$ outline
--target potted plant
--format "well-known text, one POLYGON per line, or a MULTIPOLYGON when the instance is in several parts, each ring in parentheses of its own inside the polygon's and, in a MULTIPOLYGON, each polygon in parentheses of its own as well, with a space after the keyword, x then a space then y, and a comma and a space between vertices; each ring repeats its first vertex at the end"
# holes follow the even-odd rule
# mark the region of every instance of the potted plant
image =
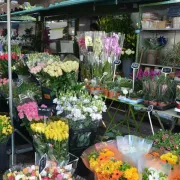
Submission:
POLYGON ((162 59, 162 64, 168 66, 179 66, 180 62, 180 52, 179 54, 180 50, 180 42, 176 44, 171 48, 170 49, 166 49, 166 51, 164 51, 164 55, 162 59))
POLYGON ((107 83, 108 95, 109 98, 114 98, 115 96, 114 84, 115 83, 111 81, 107 83))
POLYGON ((138 98, 138 96, 136 92, 133 92, 129 94, 130 99, 133 100, 137 100, 138 98))
POLYGON ((146 44, 147 49, 148 49, 146 53, 146 57, 148 65, 149 64, 155 64, 158 57, 159 50, 163 48, 166 45, 167 41, 164 37, 157 38, 157 37, 155 38, 147 38, 145 42, 146 44))
POLYGON ((149 104, 154 105, 152 106, 157 106, 157 81, 156 80, 152 80, 150 83, 150 89, 149 100, 149 104))
POLYGON ((120 86, 122 91, 126 89, 127 90, 131 89, 132 87, 132 80, 131 79, 123 78, 119 77, 117 81, 119 82, 119 86, 120 86))
POLYGON ((158 89, 157 93, 159 100, 158 105, 162 107, 166 106, 171 103, 172 99, 176 98, 174 97, 175 95, 175 86, 173 81, 171 81, 170 77, 166 77, 165 75, 161 75, 158 80, 158 89))

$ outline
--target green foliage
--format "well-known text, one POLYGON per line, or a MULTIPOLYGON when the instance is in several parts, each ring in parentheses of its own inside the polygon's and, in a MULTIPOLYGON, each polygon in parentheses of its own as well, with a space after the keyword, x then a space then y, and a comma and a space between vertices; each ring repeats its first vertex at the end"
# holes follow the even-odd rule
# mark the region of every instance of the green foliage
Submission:
POLYGON ((165 52, 163 59, 162 64, 166 65, 175 66, 179 66, 180 64, 180 42, 176 44, 173 46, 174 47, 170 49, 165 51, 164 54, 165 52))
POLYGON ((165 150, 173 152, 178 155, 180 155, 180 150, 179 146, 180 142, 180 134, 178 133, 173 133, 170 131, 165 131, 161 130, 154 134, 156 135, 152 136, 149 136, 148 139, 150 139, 154 141, 153 147, 154 146, 156 148, 163 150, 165 150))

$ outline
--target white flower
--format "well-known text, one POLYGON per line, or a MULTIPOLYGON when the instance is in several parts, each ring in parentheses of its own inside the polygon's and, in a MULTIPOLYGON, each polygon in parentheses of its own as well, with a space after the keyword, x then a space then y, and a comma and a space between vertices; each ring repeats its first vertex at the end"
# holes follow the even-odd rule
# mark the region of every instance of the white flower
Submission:
POLYGON ((84 82, 87 83, 88 81, 87 77, 85 80, 84 78, 84 82))
POLYGON ((45 177, 46 175, 47 177, 47 173, 44 169, 41 173, 41 176, 45 177))
POLYGON ((104 72, 103 75, 104 76, 108 75, 108 72, 104 72))
POLYGON ((26 177, 25 176, 24 174, 18 174, 15 178, 15 180, 20 180, 26 177))
POLYGON ((96 94, 94 97, 94 99, 98 99, 99 98, 96 94))
POLYGON ((83 103, 86 104, 90 103, 90 100, 89 99, 85 99, 84 98, 83 103))
POLYGON ((121 51, 121 54, 124 55, 124 51, 121 51))
POLYGON ((159 180, 159 173, 155 173, 153 174, 148 176, 149 180, 159 180))
POLYGON ((125 88, 123 91, 123 94, 127 95, 128 93, 128 92, 125 88))
POLYGON ((32 170, 36 170, 36 166, 34 165, 32 165, 31 168, 32 170))
POLYGON ((56 104, 58 100, 56 97, 53 101, 54 104, 56 104))
POLYGON ((93 112, 97 112, 98 110, 99 109, 95 106, 94 106, 91 108, 95 111, 93 112))
POLYGON ((135 51, 132 51, 132 54, 135 54, 135 51))

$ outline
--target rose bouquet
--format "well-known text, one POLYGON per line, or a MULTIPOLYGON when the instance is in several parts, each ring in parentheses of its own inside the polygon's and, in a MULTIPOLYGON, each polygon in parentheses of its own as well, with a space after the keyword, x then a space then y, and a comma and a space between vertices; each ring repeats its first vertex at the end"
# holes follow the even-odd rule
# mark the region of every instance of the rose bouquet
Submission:
POLYGON ((122 161, 122 157, 120 153, 112 144, 104 143, 106 144, 101 143, 89 148, 83 153, 82 157, 83 161, 87 167, 88 168, 95 173, 96 177, 97 180, 110 180, 108 179, 117 180, 129 180, 133 179, 135 180, 139 180, 139 174, 137 168, 136 168, 129 164, 122 161))
POLYGON ((11 123, 9 117, 0 115, 0 144, 1 144, 7 141, 8 137, 12 134, 13 130, 13 126, 12 128, 11 123))
MULTIPOLYGON (((27 179, 35 180, 39 180, 39 167, 37 166, 31 165, 33 166, 29 166, 22 168, 24 167, 15 168, 15 167, 10 171, 6 172, 4 176, 3 175, 3 180, 29 180, 27 179)), ((43 171, 41 174, 41 179, 44 180, 72 180, 73 178, 71 173, 71 169, 66 168, 61 168, 57 166, 51 166, 47 165, 47 166, 43 171)))
POLYGON ((68 147, 69 129, 68 125, 65 121, 59 120, 55 120, 57 121, 51 121, 46 124, 40 122, 38 123, 32 123, 30 126, 30 127, 32 131, 34 141, 34 145, 37 153, 41 156, 46 153, 47 154, 49 159, 56 162, 61 163, 61 167, 62 166, 64 162, 68 157, 68 147))

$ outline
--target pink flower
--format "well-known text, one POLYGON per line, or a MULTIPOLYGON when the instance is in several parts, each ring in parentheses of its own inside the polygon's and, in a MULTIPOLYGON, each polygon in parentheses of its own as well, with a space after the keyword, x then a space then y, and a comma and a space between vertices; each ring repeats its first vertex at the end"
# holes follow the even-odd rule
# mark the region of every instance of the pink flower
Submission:
POLYGON ((166 149, 169 151, 171 151, 171 148, 169 147, 166 149))
POLYGON ((166 149, 163 147, 159 148, 163 151, 166 149))
POLYGON ((57 175, 57 180, 62 180, 63 178, 64 177, 60 174, 57 175))
POLYGON ((40 106, 43 108, 47 108, 47 106, 43 104, 40 106))
POLYGON ((20 119, 23 119, 24 118, 24 114, 21 112, 19 112, 18 115, 20 119))

